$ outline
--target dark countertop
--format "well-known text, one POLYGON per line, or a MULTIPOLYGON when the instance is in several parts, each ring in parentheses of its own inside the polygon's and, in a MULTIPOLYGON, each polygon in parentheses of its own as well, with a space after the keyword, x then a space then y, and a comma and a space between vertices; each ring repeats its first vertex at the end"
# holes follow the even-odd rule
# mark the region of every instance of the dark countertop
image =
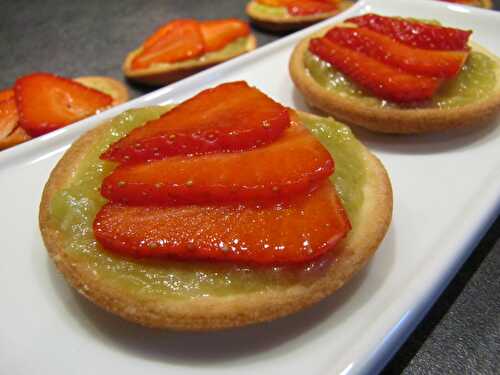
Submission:
MULTIPOLYGON (((244 9, 245 0, 221 0, 216 2, 208 0, 164 0, 144 1, 138 0, 69 2, 65 0, 16 0, 0 0, 0 42, 3 52, 0 56, 0 88, 11 86, 15 77, 35 71, 51 71, 65 76, 104 75, 122 79, 121 65, 127 51, 134 48, 158 26, 170 19, 182 17, 215 18, 237 17, 245 18, 244 9)), ((384 374, 402 373, 409 374, 499 374, 500 364, 500 218, 497 219, 469 258, 421 323, 385 368, 384 374)), ((259 46, 275 40, 278 36, 256 30, 259 46)), ((131 96, 140 96, 152 89, 129 85, 131 96)), ((497 9, 500 9, 500 0, 496 0, 497 9)))

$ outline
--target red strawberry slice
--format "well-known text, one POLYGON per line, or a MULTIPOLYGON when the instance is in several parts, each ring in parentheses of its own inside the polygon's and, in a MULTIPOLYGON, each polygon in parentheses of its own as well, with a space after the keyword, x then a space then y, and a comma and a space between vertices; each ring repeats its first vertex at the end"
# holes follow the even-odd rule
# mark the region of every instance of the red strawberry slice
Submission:
POLYGON ((378 97, 396 102, 409 102, 420 101, 430 99, 440 85, 441 81, 435 78, 429 77, 421 77, 412 75, 382 63, 361 53, 349 49, 331 41, 325 38, 315 38, 310 41, 309 50, 323 60, 328 62, 355 82, 373 93, 378 97))
POLYGON ((94 114, 98 111, 106 108, 113 102, 111 97, 99 91, 92 89, 72 80, 46 73, 36 73, 19 78, 14 85, 17 108, 19 112, 19 124, 32 136, 38 136, 60 128, 94 114))
POLYGON ((364 15, 348 19, 344 22, 356 23, 359 26, 363 26, 392 38, 402 43, 418 48, 436 50, 469 50, 467 43, 469 37, 472 33, 472 31, 446 27, 405 20, 400 18, 387 17, 374 14, 366 14, 364 15))
POLYGON ((223 48, 228 44, 239 38, 244 37, 249 35, 250 29, 247 23, 237 19, 226 19, 224 20, 219 20, 205 21, 200 23, 201 32, 203 37, 205 52, 210 52, 219 50, 223 48))
POLYGON ((15 101, 13 97, 12 98, 0 101, 0 141, 4 139, 10 135, 14 130, 18 124, 18 113, 15 101))
POLYGON ((9 89, 0 90, 0 102, 5 100, 10 99, 14 97, 14 93, 13 89, 9 88, 9 89))
POLYGON ((367 55, 373 58, 400 69, 413 74, 445 78, 452 78, 458 74, 468 55, 468 51, 446 51, 428 50, 411 47, 396 41, 389 37, 378 33, 364 27, 353 28, 335 27, 326 33, 326 38, 332 41, 350 49, 367 55))
POLYGON ((153 63, 173 63, 201 56, 204 52, 204 44, 199 23, 194 20, 189 20, 183 19, 170 22, 160 28, 144 42, 141 52, 132 60, 131 67, 134 69, 142 69, 150 67, 153 63))
POLYGON ((235 263, 272 264, 283 264, 304 262, 315 258, 332 249, 339 240, 343 238, 350 229, 350 223, 331 183, 326 180, 321 187, 307 195, 301 195, 288 202, 262 206, 258 205, 212 206, 145 207, 129 206, 113 203, 105 205, 96 216, 93 227, 96 238, 107 250, 130 256, 139 257, 173 257, 182 259, 228 261, 235 263))
POLYGON ((102 159, 116 161, 121 163, 163 159, 167 156, 195 154, 202 154, 218 151, 238 151, 252 148, 274 141, 290 124, 288 109, 275 102, 255 88, 250 87, 244 82, 231 82, 206 90, 179 105, 158 119, 132 131, 129 135, 112 145, 101 157, 102 159))
POLYGON ((333 161, 329 153, 313 135, 301 125, 296 124, 291 127, 276 141, 266 146, 250 151, 234 153, 218 153, 195 157, 179 156, 144 164, 124 165, 119 167, 103 181, 101 191, 102 195, 112 201, 134 205, 167 205, 242 202, 261 200, 279 200, 298 193, 306 193, 317 187, 323 180, 333 173, 333 161))

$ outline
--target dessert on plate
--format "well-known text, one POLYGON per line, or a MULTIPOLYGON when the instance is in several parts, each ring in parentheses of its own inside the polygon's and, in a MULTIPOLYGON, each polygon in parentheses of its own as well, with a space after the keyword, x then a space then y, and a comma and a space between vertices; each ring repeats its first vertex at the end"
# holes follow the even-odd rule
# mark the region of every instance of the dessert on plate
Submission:
POLYGON ((291 76, 296 86, 310 105, 347 122, 375 131, 389 133, 418 133, 438 131, 452 128, 478 126, 487 122, 500 111, 500 59, 482 47, 469 41, 472 31, 446 27, 434 22, 383 16, 374 14, 367 14, 349 19, 340 24, 326 29, 301 41, 294 50, 289 66, 291 76))
POLYGON ((159 28, 143 42, 141 46, 128 54, 123 66, 124 75, 131 80, 150 85, 163 85, 178 80, 202 70, 233 58, 256 48, 256 40, 247 23, 238 19, 228 19, 199 21, 192 19, 178 19, 169 22, 159 28))
POLYGON ((175 107, 154 107, 130 110, 82 136, 66 153, 52 172, 44 190, 40 208, 40 227, 46 247, 57 267, 80 293, 101 307, 126 319, 146 326, 179 330, 211 330, 237 327, 279 318, 318 302, 342 286, 367 263, 386 234, 392 215, 392 193, 389 179, 382 163, 354 137, 348 127, 330 118, 324 118, 286 108, 244 82, 229 82, 204 91, 175 107))
POLYGON ((288 31, 300 29, 338 14, 354 4, 348 0, 252 0, 247 4, 246 11, 247 15, 251 18, 254 23, 263 28, 275 31, 288 31))
POLYGON ((33 73, 17 79, 13 87, 0 91, 0 149, 5 149, 65 126, 113 106, 128 100, 128 93, 126 87, 120 82, 110 77, 92 76, 69 79, 47 73, 33 73))

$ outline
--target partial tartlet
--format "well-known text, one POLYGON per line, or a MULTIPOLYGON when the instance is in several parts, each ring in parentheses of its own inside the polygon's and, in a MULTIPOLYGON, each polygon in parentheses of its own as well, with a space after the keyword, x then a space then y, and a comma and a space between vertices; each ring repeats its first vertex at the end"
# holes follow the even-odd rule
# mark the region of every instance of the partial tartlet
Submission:
POLYGON ((186 19, 172 21, 160 27, 138 48, 128 54, 123 65, 123 72, 128 79, 147 85, 164 85, 181 79, 200 71, 228 60, 255 49, 257 44, 255 36, 251 32, 247 23, 237 19, 232 19, 201 21, 186 19), (148 59, 147 54, 153 57, 148 64, 139 63, 142 55, 148 59))
MULTIPOLYGON (((344 206, 352 227, 347 236, 323 254, 310 260, 292 264, 275 264, 235 263, 230 252, 233 245, 221 247, 218 257, 229 256, 227 261, 129 257, 105 250, 94 238, 92 227, 96 214, 107 201, 98 193, 101 183, 117 165, 99 158, 103 151, 116 149, 107 147, 129 133, 146 122, 162 119, 168 108, 155 107, 129 111, 85 134, 69 149, 53 171, 45 187, 40 207, 40 227, 46 247, 57 267, 80 293, 103 308, 128 320, 152 327, 180 330, 214 330, 241 326, 270 320, 287 315, 306 307, 326 297, 350 280, 369 260, 386 234, 392 215, 392 192, 388 175, 379 160, 358 142, 347 127, 330 118, 324 118, 300 112, 291 112, 291 126, 300 129, 303 125, 325 146, 335 160, 335 172, 328 183, 333 184, 344 206)), ((128 149, 132 156, 150 158, 142 151, 142 146, 128 149)), ((120 248, 128 234, 108 238, 120 248)), ((113 151, 105 156, 119 160, 124 155, 113 151)), ((163 242, 143 250, 150 253, 163 246, 163 242)), ((194 237, 191 246, 186 251, 198 251, 194 237)), ((127 143, 120 142, 118 150, 126 150, 127 143)), ((281 260, 280 249, 270 249, 281 260)), ((195 188, 197 183, 194 178, 187 188, 195 188)), ((156 143, 155 152, 163 152, 160 144, 156 143)), ((190 142, 199 140, 198 136, 192 139, 180 138, 190 142)), ((265 130, 275 125, 266 122, 265 130)), ((276 232, 280 226, 267 229, 276 232)), ((117 187, 126 187, 123 181, 117 187)), ((239 244, 241 252, 245 244, 239 244)))
MULTIPOLYGON (((316 1, 319 3, 333 4, 334 8, 321 11, 289 12, 299 1, 288 1, 290 6, 287 7, 286 1, 274 0, 266 0, 262 1, 256 0, 251 0, 246 7, 246 12, 255 24, 264 29, 275 31, 288 31, 297 30, 334 16, 352 6, 352 2, 348 0, 334 1, 316 1)), ((311 3, 309 0, 304 3, 311 3)))
MULTIPOLYGON (((441 85, 430 100, 399 103, 375 96, 370 90, 355 83, 350 78, 310 51, 310 41, 323 36, 333 28, 328 28, 306 38, 299 43, 294 50, 289 63, 290 74, 296 86, 310 105, 351 124, 361 126, 374 131, 388 133, 424 133, 462 127, 478 126, 487 122, 500 111, 500 58, 474 43, 470 43, 464 50, 469 55, 457 76, 441 84, 442 78, 433 78, 441 85)), ((371 19, 384 18, 394 20, 398 23, 407 21, 399 19, 369 14, 352 19, 369 23, 371 19)), ((361 26, 348 21, 335 27, 353 29, 361 26)), ((444 28, 463 35, 470 33, 461 30, 444 28)), ((409 20, 410 24, 419 23, 414 20, 409 20)), ((414 41, 418 42, 419 34, 417 33, 414 41)), ((429 78, 425 77, 420 80, 428 82, 429 78)), ((414 93, 410 90, 405 90, 409 95, 414 93)), ((426 28, 434 25, 425 24, 426 28)))
POLYGON ((34 137, 63 126, 101 110, 120 104, 128 100, 127 88, 121 82, 109 77, 93 76, 81 77, 71 80, 46 73, 37 73, 19 78, 13 88, 0 91, 0 149, 5 149, 27 141, 34 137), (86 101, 84 95, 99 96, 99 100, 84 108, 78 107, 86 101), (53 124, 49 123, 63 119, 63 123, 53 124), (49 107, 56 107, 60 109, 49 110, 49 107), (27 90, 24 86, 30 86, 27 90))

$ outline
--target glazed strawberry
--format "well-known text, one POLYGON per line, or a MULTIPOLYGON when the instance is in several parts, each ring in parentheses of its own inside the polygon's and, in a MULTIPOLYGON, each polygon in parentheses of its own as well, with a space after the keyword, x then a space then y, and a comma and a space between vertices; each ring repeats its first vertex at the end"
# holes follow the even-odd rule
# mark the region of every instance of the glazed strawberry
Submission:
POLYGON ((317 257, 332 249, 338 241, 344 237, 350 228, 350 223, 332 185, 328 180, 321 187, 307 195, 301 195, 288 202, 264 206, 246 205, 225 206, 221 205, 167 207, 149 207, 127 206, 115 203, 105 205, 96 216, 93 227, 96 239, 108 250, 135 257, 173 257, 192 260, 206 260, 229 261, 234 263, 279 264, 304 262, 317 257))
POLYGON ((467 44, 469 36, 473 33, 469 31, 412 21, 405 20, 400 18, 386 17, 375 14, 366 14, 364 15, 348 19, 344 22, 354 23, 360 26, 363 26, 392 38, 402 43, 418 48, 436 50, 468 50, 469 48, 467 44))
POLYGON ((446 51, 428 50, 411 47, 394 40, 390 37, 378 33, 364 27, 352 28, 338 27, 334 27, 326 33, 326 38, 345 47, 364 54, 392 66, 413 74, 445 78, 452 78, 458 74, 468 55, 468 51, 446 51))
POLYGON ((250 29, 247 23, 236 19, 228 19, 224 20, 219 20, 205 21, 200 23, 201 32, 203 37, 205 53, 219 50, 223 48, 228 44, 239 38, 244 37, 249 35, 250 29))
POLYGON ((427 77, 420 77, 409 74, 380 62, 361 53, 349 49, 331 41, 325 38, 315 38, 310 41, 309 50, 323 60, 328 62, 355 82, 373 93, 377 96, 385 99, 397 102, 407 102, 422 101, 431 98, 439 86, 441 81, 435 78, 427 77))
POLYGON ((173 63, 201 56, 204 52, 204 43, 199 23, 194 20, 175 20, 165 25, 158 30, 144 42, 141 52, 134 58, 131 64, 132 68, 137 69, 147 68, 155 63, 173 63))
POLYGON ((18 114, 16 104, 14 98, 11 98, 0 101, 0 142, 11 134, 14 130, 18 124, 18 114))
POLYGON ((14 88, 17 108, 19 112, 19 124, 32 136, 38 136, 60 128, 94 114, 98 111, 106 108, 113 102, 110 96, 69 79, 46 73, 35 73, 21 78, 16 81, 14 88))
POLYGON ((127 136, 111 146, 100 158, 120 162, 138 162, 162 159, 168 156, 194 154, 202 154, 218 151, 236 151, 249 149, 274 141, 289 126, 290 120, 288 110, 265 95, 255 88, 250 87, 244 82, 231 82, 203 91, 194 97, 184 102, 165 114, 159 119, 148 123, 143 127, 135 129, 127 136))
POLYGON ((310 132, 301 125, 294 124, 276 141, 268 145, 250 151, 230 153, 218 153, 194 157, 179 156, 149 163, 120 166, 104 180, 101 190, 102 195, 112 201, 134 205, 169 205, 241 202, 285 199, 289 196, 300 193, 304 194, 315 188, 333 172, 333 160, 328 152, 310 132))
POLYGON ((10 99, 14 97, 14 93, 13 89, 9 88, 10 89, 0 90, 0 102, 5 100, 10 99))

